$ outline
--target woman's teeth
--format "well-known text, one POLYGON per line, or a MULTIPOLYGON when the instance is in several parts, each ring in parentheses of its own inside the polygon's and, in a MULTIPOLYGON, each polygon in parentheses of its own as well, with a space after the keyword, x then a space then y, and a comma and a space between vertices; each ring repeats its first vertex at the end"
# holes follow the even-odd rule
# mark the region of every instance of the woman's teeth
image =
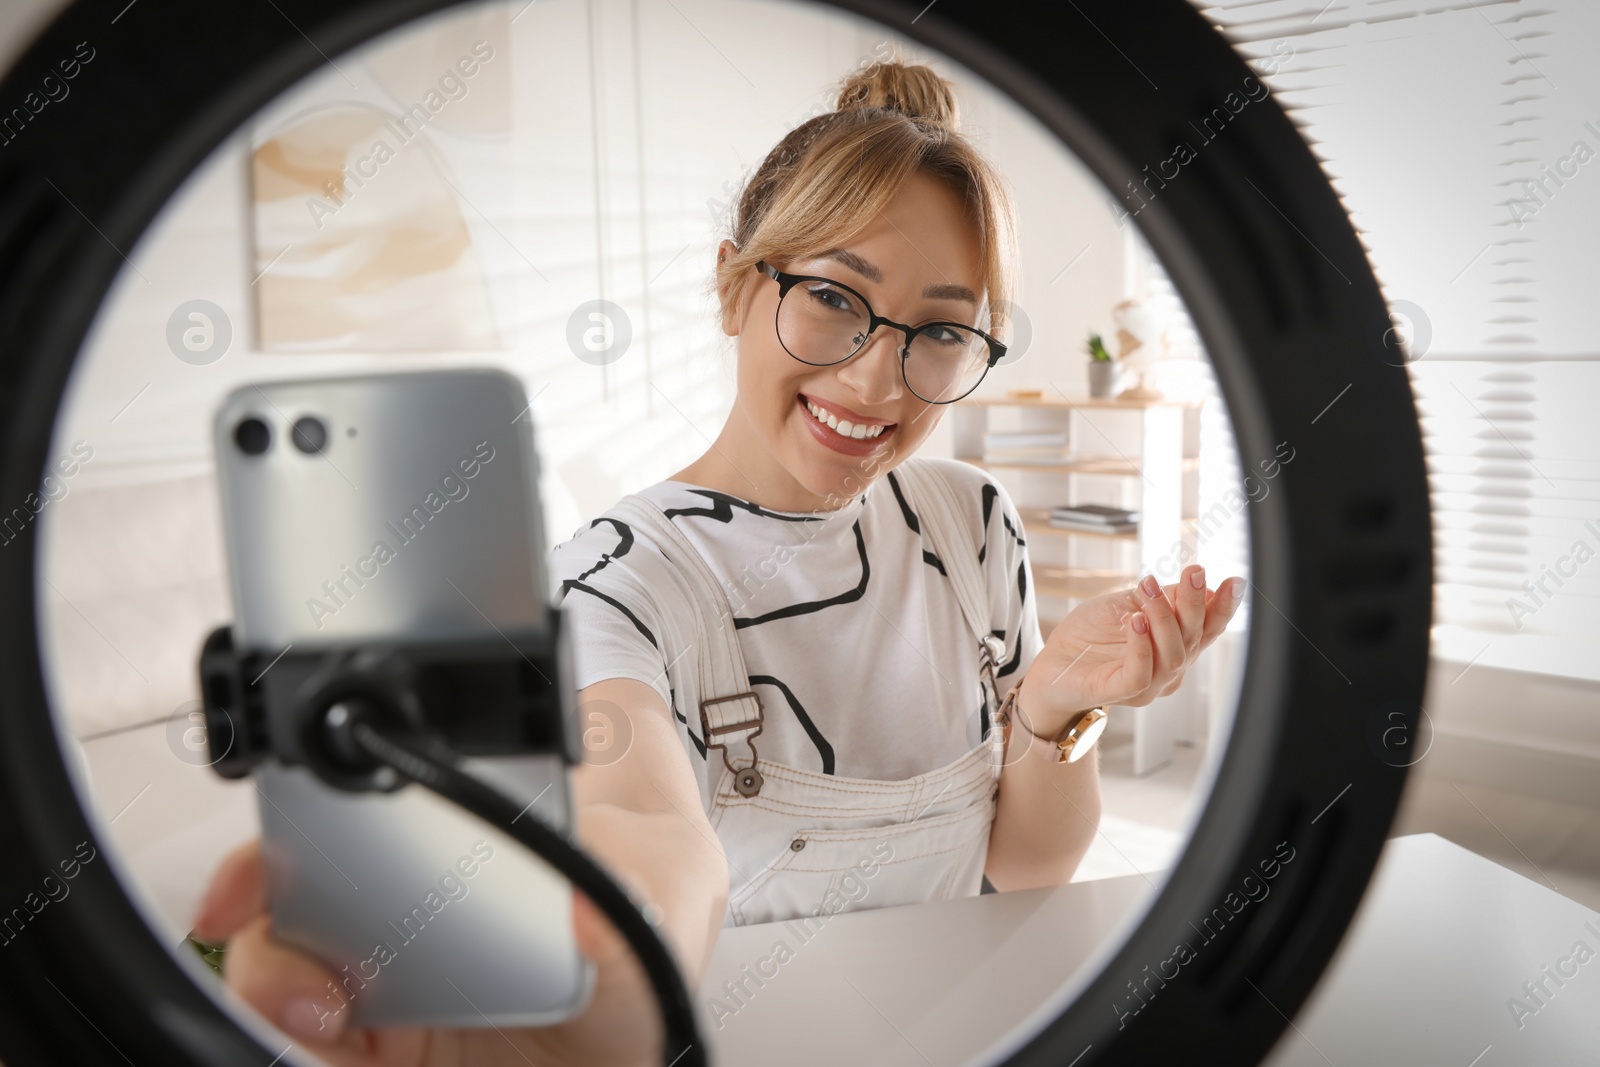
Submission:
POLYGON ((840 435, 857 439, 866 439, 878 437, 887 427, 881 424, 873 425, 855 425, 847 420, 841 420, 831 413, 812 402, 806 401, 807 410, 820 422, 828 426, 840 435))

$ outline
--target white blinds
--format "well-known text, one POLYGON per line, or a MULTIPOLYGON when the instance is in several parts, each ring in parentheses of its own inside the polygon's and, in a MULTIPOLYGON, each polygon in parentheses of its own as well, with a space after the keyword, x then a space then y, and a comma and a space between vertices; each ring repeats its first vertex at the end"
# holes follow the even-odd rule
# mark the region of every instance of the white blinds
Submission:
POLYGON ((1582 0, 1336 0, 1306 4, 1281 0, 1196 0, 1197 6, 1256 68, 1309 142, 1352 217, 1401 330, 1413 343, 1412 379, 1427 451, 1436 548, 1436 656, 1600 680, 1600 411, 1600 339, 1589 293, 1600 222, 1600 146, 1600 69, 1591 60, 1600 35, 1600 5, 1582 0))
POLYGON ((1425 358, 1412 365, 1412 377, 1427 448, 1436 542, 1436 603, 1441 650, 1455 658, 1595 678, 1600 676, 1600 433, 1593 401, 1600 396, 1600 361, 1449 360, 1425 358))

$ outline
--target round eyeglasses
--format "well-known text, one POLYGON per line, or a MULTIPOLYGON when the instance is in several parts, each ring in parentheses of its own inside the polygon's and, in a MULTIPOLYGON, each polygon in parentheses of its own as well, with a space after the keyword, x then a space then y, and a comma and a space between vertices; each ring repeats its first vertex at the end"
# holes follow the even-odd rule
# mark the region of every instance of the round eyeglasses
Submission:
POLYGON ((776 324, 779 341, 791 356, 809 365, 826 366, 845 362, 863 348, 877 326, 889 326, 902 332, 905 340, 900 352, 902 376, 911 392, 928 403, 948 404, 966 397, 1004 356, 1007 346, 972 326, 949 321, 936 321, 910 326, 878 316, 862 295, 847 286, 827 278, 786 273, 761 260, 755 267, 778 283, 780 288, 776 324))

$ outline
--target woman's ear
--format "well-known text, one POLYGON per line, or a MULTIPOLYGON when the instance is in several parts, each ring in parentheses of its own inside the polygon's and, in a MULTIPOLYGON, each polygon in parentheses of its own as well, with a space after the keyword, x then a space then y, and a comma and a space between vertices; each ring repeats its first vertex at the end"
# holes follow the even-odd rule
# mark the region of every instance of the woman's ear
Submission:
POLYGON ((728 275, 724 275, 724 265, 739 251, 731 240, 724 239, 718 245, 717 254, 718 296, 722 307, 721 326, 726 336, 737 337, 742 319, 742 309, 744 286, 728 275))

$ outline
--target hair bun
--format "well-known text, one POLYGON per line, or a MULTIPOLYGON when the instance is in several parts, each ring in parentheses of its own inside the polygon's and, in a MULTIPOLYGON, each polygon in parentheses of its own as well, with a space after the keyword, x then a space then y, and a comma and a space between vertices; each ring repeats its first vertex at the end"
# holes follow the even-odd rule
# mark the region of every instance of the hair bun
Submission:
POLYGON ((951 83, 926 65, 907 65, 894 60, 875 62, 853 74, 841 84, 835 109, 874 108, 894 111, 936 127, 955 131, 958 124, 958 108, 951 83))

